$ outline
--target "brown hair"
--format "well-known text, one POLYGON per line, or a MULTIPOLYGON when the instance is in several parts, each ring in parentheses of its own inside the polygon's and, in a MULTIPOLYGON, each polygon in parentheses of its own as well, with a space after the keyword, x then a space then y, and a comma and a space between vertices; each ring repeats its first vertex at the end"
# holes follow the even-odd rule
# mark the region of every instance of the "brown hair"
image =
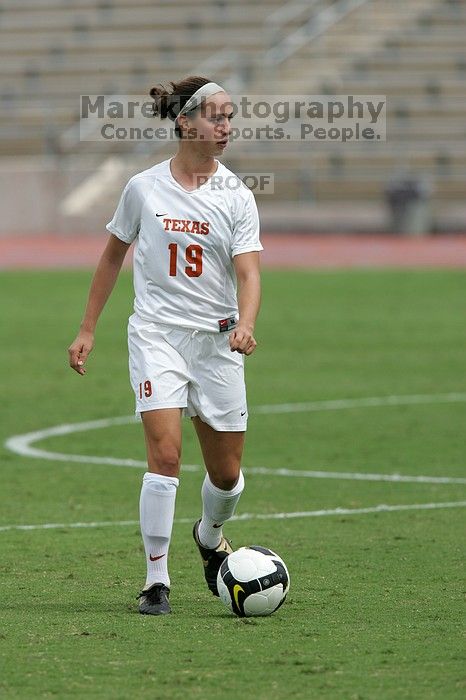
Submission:
MULTIPOLYGON (((160 84, 150 89, 150 96, 154 99, 153 110, 154 116, 158 116, 162 119, 168 118, 174 121, 180 111, 192 95, 201 87, 212 80, 198 76, 190 76, 178 82, 170 81, 171 91, 169 91, 160 84)), ((175 127, 175 132, 179 139, 182 137, 181 131, 177 123, 175 127)))

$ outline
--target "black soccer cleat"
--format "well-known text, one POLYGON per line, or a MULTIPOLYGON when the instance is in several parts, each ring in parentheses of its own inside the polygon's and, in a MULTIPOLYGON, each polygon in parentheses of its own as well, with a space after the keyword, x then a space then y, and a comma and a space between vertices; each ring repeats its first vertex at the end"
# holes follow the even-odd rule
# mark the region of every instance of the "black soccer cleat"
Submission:
POLYGON ((222 563, 228 555, 232 553, 232 549, 229 541, 222 537, 221 541, 216 549, 209 549, 205 547, 200 543, 198 533, 200 520, 194 524, 193 531, 193 536, 200 552, 204 567, 204 575, 209 589, 215 596, 219 596, 217 585, 217 575, 222 563))
POLYGON ((154 615, 163 615, 171 613, 171 608, 169 602, 170 589, 162 583, 155 583, 147 589, 142 591, 137 597, 139 600, 139 611, 141 614, 154 615))

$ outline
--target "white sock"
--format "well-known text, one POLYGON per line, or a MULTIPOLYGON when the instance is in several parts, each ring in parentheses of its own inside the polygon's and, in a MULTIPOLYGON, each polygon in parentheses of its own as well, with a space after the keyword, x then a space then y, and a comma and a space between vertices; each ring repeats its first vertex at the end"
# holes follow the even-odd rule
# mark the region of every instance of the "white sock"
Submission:
POLYGON ((167 563, 169 546, 170 542, 174 516, 176 493, 179 482, 179 478, 145 472, 143 480, 140 497, 140 526, 145 550, 147 569, 147 576, 144 589, 157 582, 170 586, 167 563))
POLYGON ((202 497, 203 511, 198 533, 201 544, 207 548, 214 549, 219 545, 222 537, 222 527, 223 523, 232 517, 244 487, 244 477, 240 470, 240 475, 237 483, 232 490, 223 490, 217 487, 211 482, 208 474, 206 474, 202 487, 201 493, 202 497))

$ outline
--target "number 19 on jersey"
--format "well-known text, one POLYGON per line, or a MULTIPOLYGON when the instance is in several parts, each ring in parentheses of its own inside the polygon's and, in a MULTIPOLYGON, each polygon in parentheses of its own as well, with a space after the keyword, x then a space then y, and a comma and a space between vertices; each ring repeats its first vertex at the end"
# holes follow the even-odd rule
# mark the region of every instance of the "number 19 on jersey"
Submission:
MULTIPOLYGON (((202 274, 203 266, 202 256, 203 254, 203 248, 197 244, 190 244, 185 250, 185 260, 187 264, 184 268, 184 273, 189 277, 198 277, 202 274)), ((169 263, 169 275, 173 277, 177 276, 178 244, 176 243, 170 243, 168 247, 170 252, 169 263)))

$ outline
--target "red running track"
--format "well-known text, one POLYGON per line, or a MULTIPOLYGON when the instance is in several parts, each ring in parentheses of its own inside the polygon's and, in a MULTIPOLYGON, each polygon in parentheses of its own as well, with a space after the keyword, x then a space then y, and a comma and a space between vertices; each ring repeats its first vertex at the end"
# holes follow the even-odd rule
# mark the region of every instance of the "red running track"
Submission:
MULTIPOLYGON (((264 248, 262 262, 264 267, 281 268, 341 268, 364 267, 427 267, 466 268, 466 234, 405 238, 382 235, 335 235, 263 234, 261 238, 264 248)), ((14 236, 0 238, 0 269, 40 269, 94 267, 105 245, 107 234, 100 236, 93 235, 65 236, 44 235, 28 236, 14 236)), ((125 265, 130 266, 131 255, 128 255, 125 265)))

